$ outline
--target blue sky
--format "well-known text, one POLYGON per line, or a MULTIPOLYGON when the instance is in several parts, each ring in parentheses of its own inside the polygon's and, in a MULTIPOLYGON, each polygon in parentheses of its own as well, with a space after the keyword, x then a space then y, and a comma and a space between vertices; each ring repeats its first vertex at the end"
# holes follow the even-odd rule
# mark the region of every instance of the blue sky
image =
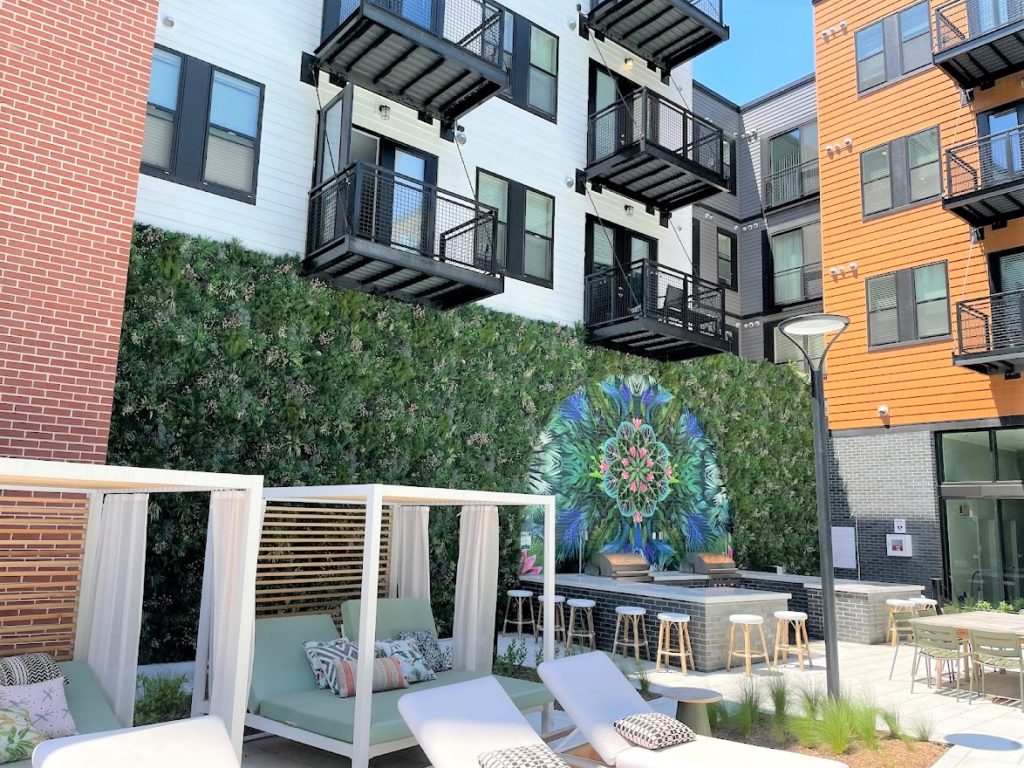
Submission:
POLYGON ((733 101, 742 104, 812 72, 814 67, 814 44, 811 0, 724 0, 725 23, 730 27, 731 36, 728 41, 697 57, 693 66, 694 78, 733 101))

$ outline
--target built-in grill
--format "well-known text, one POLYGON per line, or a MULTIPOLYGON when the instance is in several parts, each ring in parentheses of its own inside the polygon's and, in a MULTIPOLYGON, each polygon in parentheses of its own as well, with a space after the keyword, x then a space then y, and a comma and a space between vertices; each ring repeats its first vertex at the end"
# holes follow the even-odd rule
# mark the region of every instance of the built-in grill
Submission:
POLYGON ((707 575, 711 581, 738 577, 739 573, 734 560, 728 554, 688 552, 684 557, 682 569, 690 573, 707 575))
POLYGON ((654 580, 650 574, 650 567, 643 555, 635 553, 598 553, 591 559, 591 570, 596 570, 597 575, 609 577, 625 582, 649 582, 654 580))

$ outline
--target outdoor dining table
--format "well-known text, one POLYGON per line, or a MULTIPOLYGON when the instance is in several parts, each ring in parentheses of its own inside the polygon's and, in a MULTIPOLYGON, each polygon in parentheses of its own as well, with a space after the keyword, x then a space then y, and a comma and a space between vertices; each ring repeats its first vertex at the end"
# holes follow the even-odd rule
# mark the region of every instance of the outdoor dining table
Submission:
MULTIPOLYGON (((914 623, 945 628, 955 628, 962 642, 966 647, 969 631, 997 632, 1016 633, 1024 643, 1024 615, 991 611, 967 611, 969 612, 952 613, 913 619, 914 623)), ((937 662, 936 667, 936 676, 940 676, 941 662, 937 662)), ((961 673, 966 673, 966 667, 961 667, 961 673)))

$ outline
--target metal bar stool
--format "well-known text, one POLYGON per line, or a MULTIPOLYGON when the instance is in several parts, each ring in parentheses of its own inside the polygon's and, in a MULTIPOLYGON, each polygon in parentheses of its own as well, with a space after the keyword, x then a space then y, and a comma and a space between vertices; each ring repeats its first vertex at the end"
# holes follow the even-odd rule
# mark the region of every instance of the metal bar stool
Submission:
POLYGON ((795 654, 798 658, 800 669, 804 670, 804 660, 805 654, 809 665, 813 667, 813 663, 811 659, 806 624, 808 617, 806 613, 793 611, 778 611, 774 613, 777 622, 774 650, 773 666, 778 667, 780 652, 783 656, 783 663, 788 662, 789 656, 795 654), (792 628, 794 642, 790 643, 790 632, 792 628))
POLYGON ((678 659, 681 666, 681 672, 687 675, 687 658, 691 668, 695 670, 695 665, 688 627, 690 619, 688 614, 667 612, 658 614, 659 624, 659 636, 655 671, 660 671, 663 657, 667 668, 671 669, 673 657, 678 659), (677 642, 673 646, 672 637, 673 628, 676 632, 677 642))
POLYGON ((633 606, 620 606, 615 608, 616 614, 616 623, 612 654, 614 657, 620 644, 625 648, 632 647, 635 659, 640 662, 640 651, 642 647, 648 661, 650 660, 649 647, 646 630, 646 609, 633 606))
POLYGON ((886 635, 886 641, 895 647, 899 640, 894 619, 894 613, 899 612, 913 612, 914 608, 913 602, 908 599, 898 599, 893 598, 885 600, 888 608, 888 613, 886 635))
POLYGON ((727 670, 731 669, 732 656, 737 656, 745 660, 745 670, 747 677, 751 676, 751 663, 753 658, 761 658, 771 668, 771 661, 768 655, 767 644, 763 630, 764 617, 758 615, 748 614, 734 614, 729 616, 730 625, 729 652, 727 659, 727 670), (734 641, 736 625, 741 626, 743 637, 743 650, 736 650, 734 641), (758 629, 761 647, 760 651, 751 648, 751 634, 755 625, 758 629))
POLYGON ((593 610, 596 605, 595 600, 575 598, 565 601, 570 609, 568 628, 566 635, 566 649, 571 648, 576 639, 586 640, 590 650, 596 650, 596 635, 594 631, 593 616, 593 610))
POLYGON ((536 621, 532 602, 533 592, 526 590, 509 590, 507 594, 508 598, 504 620, 502 634, 506 634, 508 624, 515 626, 517 637, 522 637, 524 625, 529 624, 534 634, 536 633, 536 621), (515 602, 516 610, 515 618, 510 619, 509 615, 515 602), (524 617, 524 604, 529 607, 529 619, 524 617))
MULTIPOLYGON (((553 633, 555 642, 564 642, 566 635, 564 609, 565 597, 561 595, 556 595, 553 597, 554 607, 554 612, 553 633)), ((539 610, 538 617, 535 627, 534 637, 537 639, 542 636, 544 629, 544 604, 543 595, 538 595, 537 599, 539 610)))

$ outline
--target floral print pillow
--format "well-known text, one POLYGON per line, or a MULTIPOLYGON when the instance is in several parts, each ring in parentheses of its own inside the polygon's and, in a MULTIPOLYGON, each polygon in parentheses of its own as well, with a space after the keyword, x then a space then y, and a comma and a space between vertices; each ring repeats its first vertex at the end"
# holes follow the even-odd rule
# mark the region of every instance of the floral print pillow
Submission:
POLYGON ((29 759, 35 746, 45 741, 46 737, 32 726, 31 716, 25 708, 10 707, 0 709, 0 764, 29 759))
POLYGON ((428 664, 434 672, 442 672, 452 669, 452 661, 450 649, 442 649, 437 638, 428 630, 410 630, 398 633, 397 639, 413 643, 416 648, 424 657, 428 664))
POLYGON ((0 686, 0 708, 17 708, 29 711, 32 727, 42 733, 45 738, 55 738, 76 735, 77 731, 73 718, 69 710, 62 677, 28 685, 14 686, 0 686))
POLYGON ((375 657, 391 657, 397 659, 401 666, 402 673, 410 685, 417 683, 435 680, 437 676, 418 649, 415 644, 408 641, 398 640, 391 640, 387 641, 376 641, 375 646, 375 657))

